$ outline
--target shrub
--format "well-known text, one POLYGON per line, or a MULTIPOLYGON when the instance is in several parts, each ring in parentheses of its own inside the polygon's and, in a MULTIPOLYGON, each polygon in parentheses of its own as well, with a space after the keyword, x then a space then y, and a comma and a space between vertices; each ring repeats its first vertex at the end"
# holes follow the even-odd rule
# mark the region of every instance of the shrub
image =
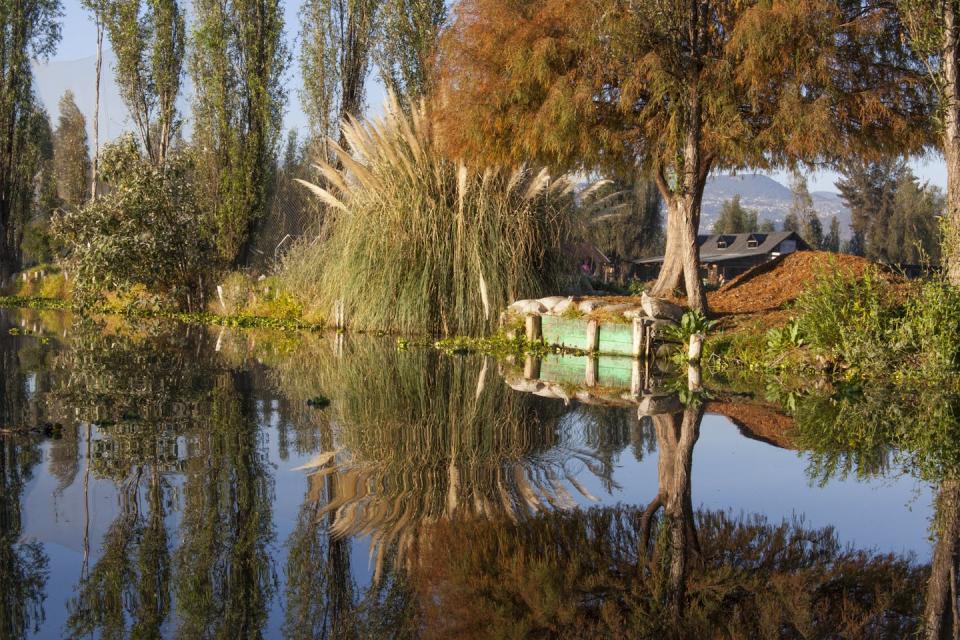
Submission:
POLYGON ((887 349, 891 330, 897 315, 890 289, 875 269, 869 269, 860 277, 855 277, 834 267, 820 274, 813 285, 802 291, 796 301, 798 332, 812 346, 819 351, 829 353, 849 363, 860 363, 883 360, 878 356, 887 349))
POLYGON ((183 155, 172 158, 162 167, 155 166, 141 155, 133 138, 128 136, 104 148, 100 162, 102 179, 106 186, 105 195, 77 210, 61 212, 54 219, 54 234, 72 251, 68 259, 74 280, 74 295, 79 306, 88 306, 110 291, 120 294, 138 284, 180 306, 191 306, 197 299, 200 284, 199 277, 207 245, 189 174, 190 160, 183 155))
POLYGON ((939 277, 923 283, 916 296, 907 303, 899 335, 900 345, 919 355, 920 360, 918 369, 930 375, 948 371, 956 372, 960 366, 960 290, 939 277))
POLYGON ((310 185, 330 215, 327 239, 302 242, 290 251, 280 270, 288 289, 302 296, 307 307, 329 313, 341 300, 347 321, 355 329, 421 333, 484 333, 495 327, 500 310, 513 299, 534 296, 557 286, 565 261, 563 252, 574 207, 571 182, 568 178, 552 179, 544 170, 491 168, 480 172, 441 156, 428 109, 423 104, 406 115, 391 96, 384 118, 367 123, 345 122, 342 129, 351 153, 332 143, 343 169, 322 162, 318 165, 327 186, 310 185))

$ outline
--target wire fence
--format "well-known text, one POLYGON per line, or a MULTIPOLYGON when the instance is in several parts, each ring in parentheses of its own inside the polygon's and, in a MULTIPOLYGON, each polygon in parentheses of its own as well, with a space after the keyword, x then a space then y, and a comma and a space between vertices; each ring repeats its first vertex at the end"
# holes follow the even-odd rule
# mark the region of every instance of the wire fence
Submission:
POLYGON ((321 211, 317 202, 306 189, 288 177, 281 175, 268 213, 259 223, 251 240, 251 250, 248 255, 247 268, 260 273, 269 273, 290 248, 300 239, 306 237, 316 237, 320 232, 321 211))

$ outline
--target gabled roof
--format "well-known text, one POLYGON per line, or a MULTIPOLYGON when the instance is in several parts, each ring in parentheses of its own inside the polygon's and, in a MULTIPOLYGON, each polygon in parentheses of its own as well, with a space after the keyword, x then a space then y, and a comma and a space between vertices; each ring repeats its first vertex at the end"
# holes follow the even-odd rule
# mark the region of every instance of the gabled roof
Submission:
MULTIPOLYGON (((782 242, 789 239, 795 241, 797 250, 809 249, 808 245, 796 232, 785 231, 783 232, 698 235, 697 240, 700 247, 700 261, 710 263, 751 256, 770 254, 776 252, 782 242)), ((648 264, 662 262, 663 256, 636 260, 632 261, 639 264, 648 264)))

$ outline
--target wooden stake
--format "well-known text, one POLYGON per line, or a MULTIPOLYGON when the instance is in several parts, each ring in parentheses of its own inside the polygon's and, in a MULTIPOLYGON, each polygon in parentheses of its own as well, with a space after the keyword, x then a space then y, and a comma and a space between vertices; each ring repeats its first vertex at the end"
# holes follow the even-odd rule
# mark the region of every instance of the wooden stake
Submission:
POLYGON ((587 322, 586 335, 586 351, 592 353, 597 351, 599 344, 599 324, 597 320, 590 320, 587 322))
POLYGON ((527 340, 531 342, 535 342, 542 339, 542 319, 540 315, 533 314, 527 315, 525 320, 526 336, 527 340))
POLYGON ((540 358, 529 355, 525 358, 524 369, 524 378, 530 380, 536 380, 540 378, 541 362, 540 358))

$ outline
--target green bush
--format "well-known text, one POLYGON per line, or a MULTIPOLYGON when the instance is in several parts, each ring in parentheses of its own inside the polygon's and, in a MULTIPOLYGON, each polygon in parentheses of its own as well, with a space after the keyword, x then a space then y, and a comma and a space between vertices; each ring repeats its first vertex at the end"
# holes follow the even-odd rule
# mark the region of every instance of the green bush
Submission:
POLYGON ((853 364, 860 364, 873 360, 882 359, 882 354, 887 350, 891 332, 898 314, 889 286, 873 268, 868 270, 859 278, 834 267, 821 273, 813 285, 801 292, 795 304, 798 315, 797 331, 814 349, 853 364))
POLYGON ((918 371, 925 371, 930 374, 947 371, 956 372, 960 366, 960 289, 939 278, 935 278, 924 282, 917 293, 907 304, 898 336, 899 342, 897 346, 919 356, 918 371))
POLYGON ((200 275, 207 249, 201 214, 196 205, 190 174, 190 159, 183 155, 172 157, 160 168, 142 156, 133 137, 127 136, 104 148, 100 162, 100 176, 105 185, 105 194, 77 210, 59 212, 52 223, 56 237, 72 251, 68 257, 76 302, 81 306, 90 306, 108 292, 121 294, 138 284, 182 307, 190 307, 199 300, 200 275))
POLYGON ((500 311, 512 300, 557 290, 567 263, 564 253, 574 208, 571 183, 567 178, 553 179, 544 171, 527 169, 476 171, 442 156, 427 109, 422 105, 406 115, 392 98, 382 119, 368 123, 344 123, 350 154, 335 146, 343 168, 320 162, 325 187, 309 185, 327 207, 329 235, 300 243, 286 257, 280 272, 288 290, 300 295, 308 312, 328 315, 342 302, 347 324, 354 329, 411 333, 482 334, 496 327, 500 311))

